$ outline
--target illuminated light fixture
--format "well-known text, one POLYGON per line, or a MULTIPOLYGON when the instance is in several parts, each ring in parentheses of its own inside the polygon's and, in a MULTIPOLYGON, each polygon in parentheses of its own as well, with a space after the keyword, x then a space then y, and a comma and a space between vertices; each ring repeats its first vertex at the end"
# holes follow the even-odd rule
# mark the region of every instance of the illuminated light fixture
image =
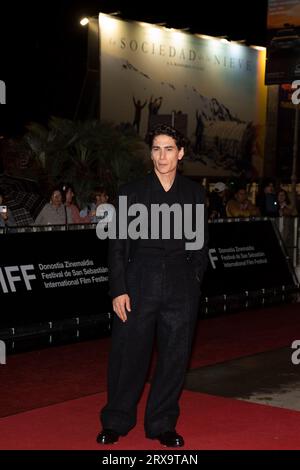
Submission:
POLYGON ((216 39, 215 37, 207 35, 197 33, 194 35, 203 39, 209 40, 216 39))
POLYGON ((116 23, 116 19, 111 17, 111 15, 107 14, 101 14, 100 17, 100 22, 102 29, 103 27, 105 31, 111 34, 116 28, 117 27, 116 23))
POLYGON ((175 43, 175 44, 179 45, 184 42, 185 38, 184 33, 183 31, 173 30, 172 33, 172 37, 175 43))
POLYGON ((221 41, 219 42, 225 43, 229 43, 230 41, 229 37, 227 36, 218 36, 215 38, 221 41))
POLYGON ((158 41, 160 39, 162 32, 158 27, 150 27, 149 30, 149 34, 150 38, 154 41, 158 41))
POLYGON ((85 17, 80 20, 80 24, 83 26, 85 26, 89 23, 89 19, 86 17, 85 17))
POLYGON ((262 51, 266 51, 266 48, 262 46, 251 45, 250 47, 257 50, 262 51))
POLYGON ((119 11, 117 11, 110 13, 108 14, 112 16, 117 16, 121 14, 121 11, 117 10, 119 11))

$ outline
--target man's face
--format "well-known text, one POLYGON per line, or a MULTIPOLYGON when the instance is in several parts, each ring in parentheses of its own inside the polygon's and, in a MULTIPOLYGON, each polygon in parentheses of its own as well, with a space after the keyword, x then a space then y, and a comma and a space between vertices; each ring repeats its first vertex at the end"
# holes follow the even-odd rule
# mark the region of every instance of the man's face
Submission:
POLYGON ((274 185, 275 184, 271 183, 269 185, 265 187, 265 190, 264 190, 266 194, 271 194, 275 192, 274 185))
POLYGON ((247 199, 247 192, 244 190, 243 189, 239 190, 236 194, 236 198, 239 203, 244 203, 247 199))
POLYGON ((151 158, 153 162, 155 171, 158 174, 164 175, 171 174, 176 172, 177 166, 178 161, 182 159, 184 154, 184 149, 182 148, 179 150, 176 145, 175 140, 171 137, 167 135, 159 135, 154 138, 151 151, 151 158))
POLYGON ((51 200, 52 204, 56 206, 58 206, 62 204, 62 195, 60 191, 55 191, 52 193, 51 200))

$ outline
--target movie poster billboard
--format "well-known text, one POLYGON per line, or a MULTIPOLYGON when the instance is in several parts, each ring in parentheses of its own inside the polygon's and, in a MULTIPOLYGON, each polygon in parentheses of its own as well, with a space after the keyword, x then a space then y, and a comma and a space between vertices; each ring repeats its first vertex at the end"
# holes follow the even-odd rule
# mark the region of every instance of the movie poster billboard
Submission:
POLYGON ((266 89, 264 85, 265 51, 220 39, 190 34, 181 31, 144 23, 124 21, 109 15, 99 14, 100 37, 101 101, 101 118, 118 124, 131 125, 143 140, 152 126, 161 122, 167 122, 174 125, 187 135, 189 143, 183 165, 183 172, 189 175, 218 176, 227 176, 244 174, 248 176, 261 176, 263 168, 265 123, 266 113, 266 89))
POLYGON ((295 80, 300 79, 300 0, 269 0, 268 7, 268 42, 267 51, 266 74, 266 85, 286 84, 290 84, 295 80))
POLYGON ((300 4, 299 0, 269 0, 268 5, 268 29, 279 29, 283 28, 288 25, 300 26, 300 4))

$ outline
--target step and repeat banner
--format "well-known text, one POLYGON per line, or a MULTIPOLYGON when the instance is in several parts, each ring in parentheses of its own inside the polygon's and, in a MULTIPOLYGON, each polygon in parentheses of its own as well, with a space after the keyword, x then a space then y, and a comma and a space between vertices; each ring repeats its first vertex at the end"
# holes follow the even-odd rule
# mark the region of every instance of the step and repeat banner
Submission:
MULTIPOLYGON (((99 240, 94 229, 86 230, 0 234, 0 329, 41 322, 59 320, 111 312, 111 302, 108 293, 107 241, 99 240)), ((209 264, 202 287, 202 295, 209 298, 221 295, 242 294, 246 291, 275 287, 295 285, 295 281, 270 220, 260 221, 216 223, 209 224, 209 264)))
POLYGON ((229 222, 209 224, 209 263, 202 287, 202 294, 206 297, 212 297, 222 295, 243 294, 247 291, 254 291, 276 287, 295 285, 294 276, 283 251, 278 237, 270 220, 244 221, 237 221, 233 219, 229 222))
POLYGON ((24 233, 0 234, 0 328, 33 323, 94 315, 111 311, 111 303, 107 293, 108 289, 107 242, 99 240, 96 235, 96 230, 79 230, 24 233))

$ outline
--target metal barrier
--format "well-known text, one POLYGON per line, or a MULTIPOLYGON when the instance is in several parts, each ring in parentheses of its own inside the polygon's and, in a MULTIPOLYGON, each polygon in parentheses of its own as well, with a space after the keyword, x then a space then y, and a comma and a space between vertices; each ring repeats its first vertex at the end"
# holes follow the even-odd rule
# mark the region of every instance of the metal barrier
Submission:
POLYGON ((95 222, 90 224, 65 224, 61 225, 55 224, 57 225, 34 226, 10 226, 0 227, 0 234, 11 233, 33 233, 40 232, 63 231, 86 230, 94 229, 97 225, 95 222))
POLYGON ((201 299, 200 306, 200 310, 203 315, 210 317, 214 315, 241 310, 246 310, 252 308, 259 308, 271 305, 287 302, 300 302, 300 226, 298 217, 282 217, 278 218, 260 217, 252 217, 248 218, 238 218, 216 219, 208 222, 215 224, 233 223, 257 221, 271 221, 274 227, 277 238, 293 275, 295 282, 295 286, 289 285, 283 285, 276 288, 264 288, 257 290, 239 292, 239 295, 228 295, 216 296, 212 298, 205 297, 201 299))
POLYGON ((278 229, 292 264, 297 274, 299 282, 300 280, 300 230, 299 217, 280 217, 273 220, 276 225, 278 229))

